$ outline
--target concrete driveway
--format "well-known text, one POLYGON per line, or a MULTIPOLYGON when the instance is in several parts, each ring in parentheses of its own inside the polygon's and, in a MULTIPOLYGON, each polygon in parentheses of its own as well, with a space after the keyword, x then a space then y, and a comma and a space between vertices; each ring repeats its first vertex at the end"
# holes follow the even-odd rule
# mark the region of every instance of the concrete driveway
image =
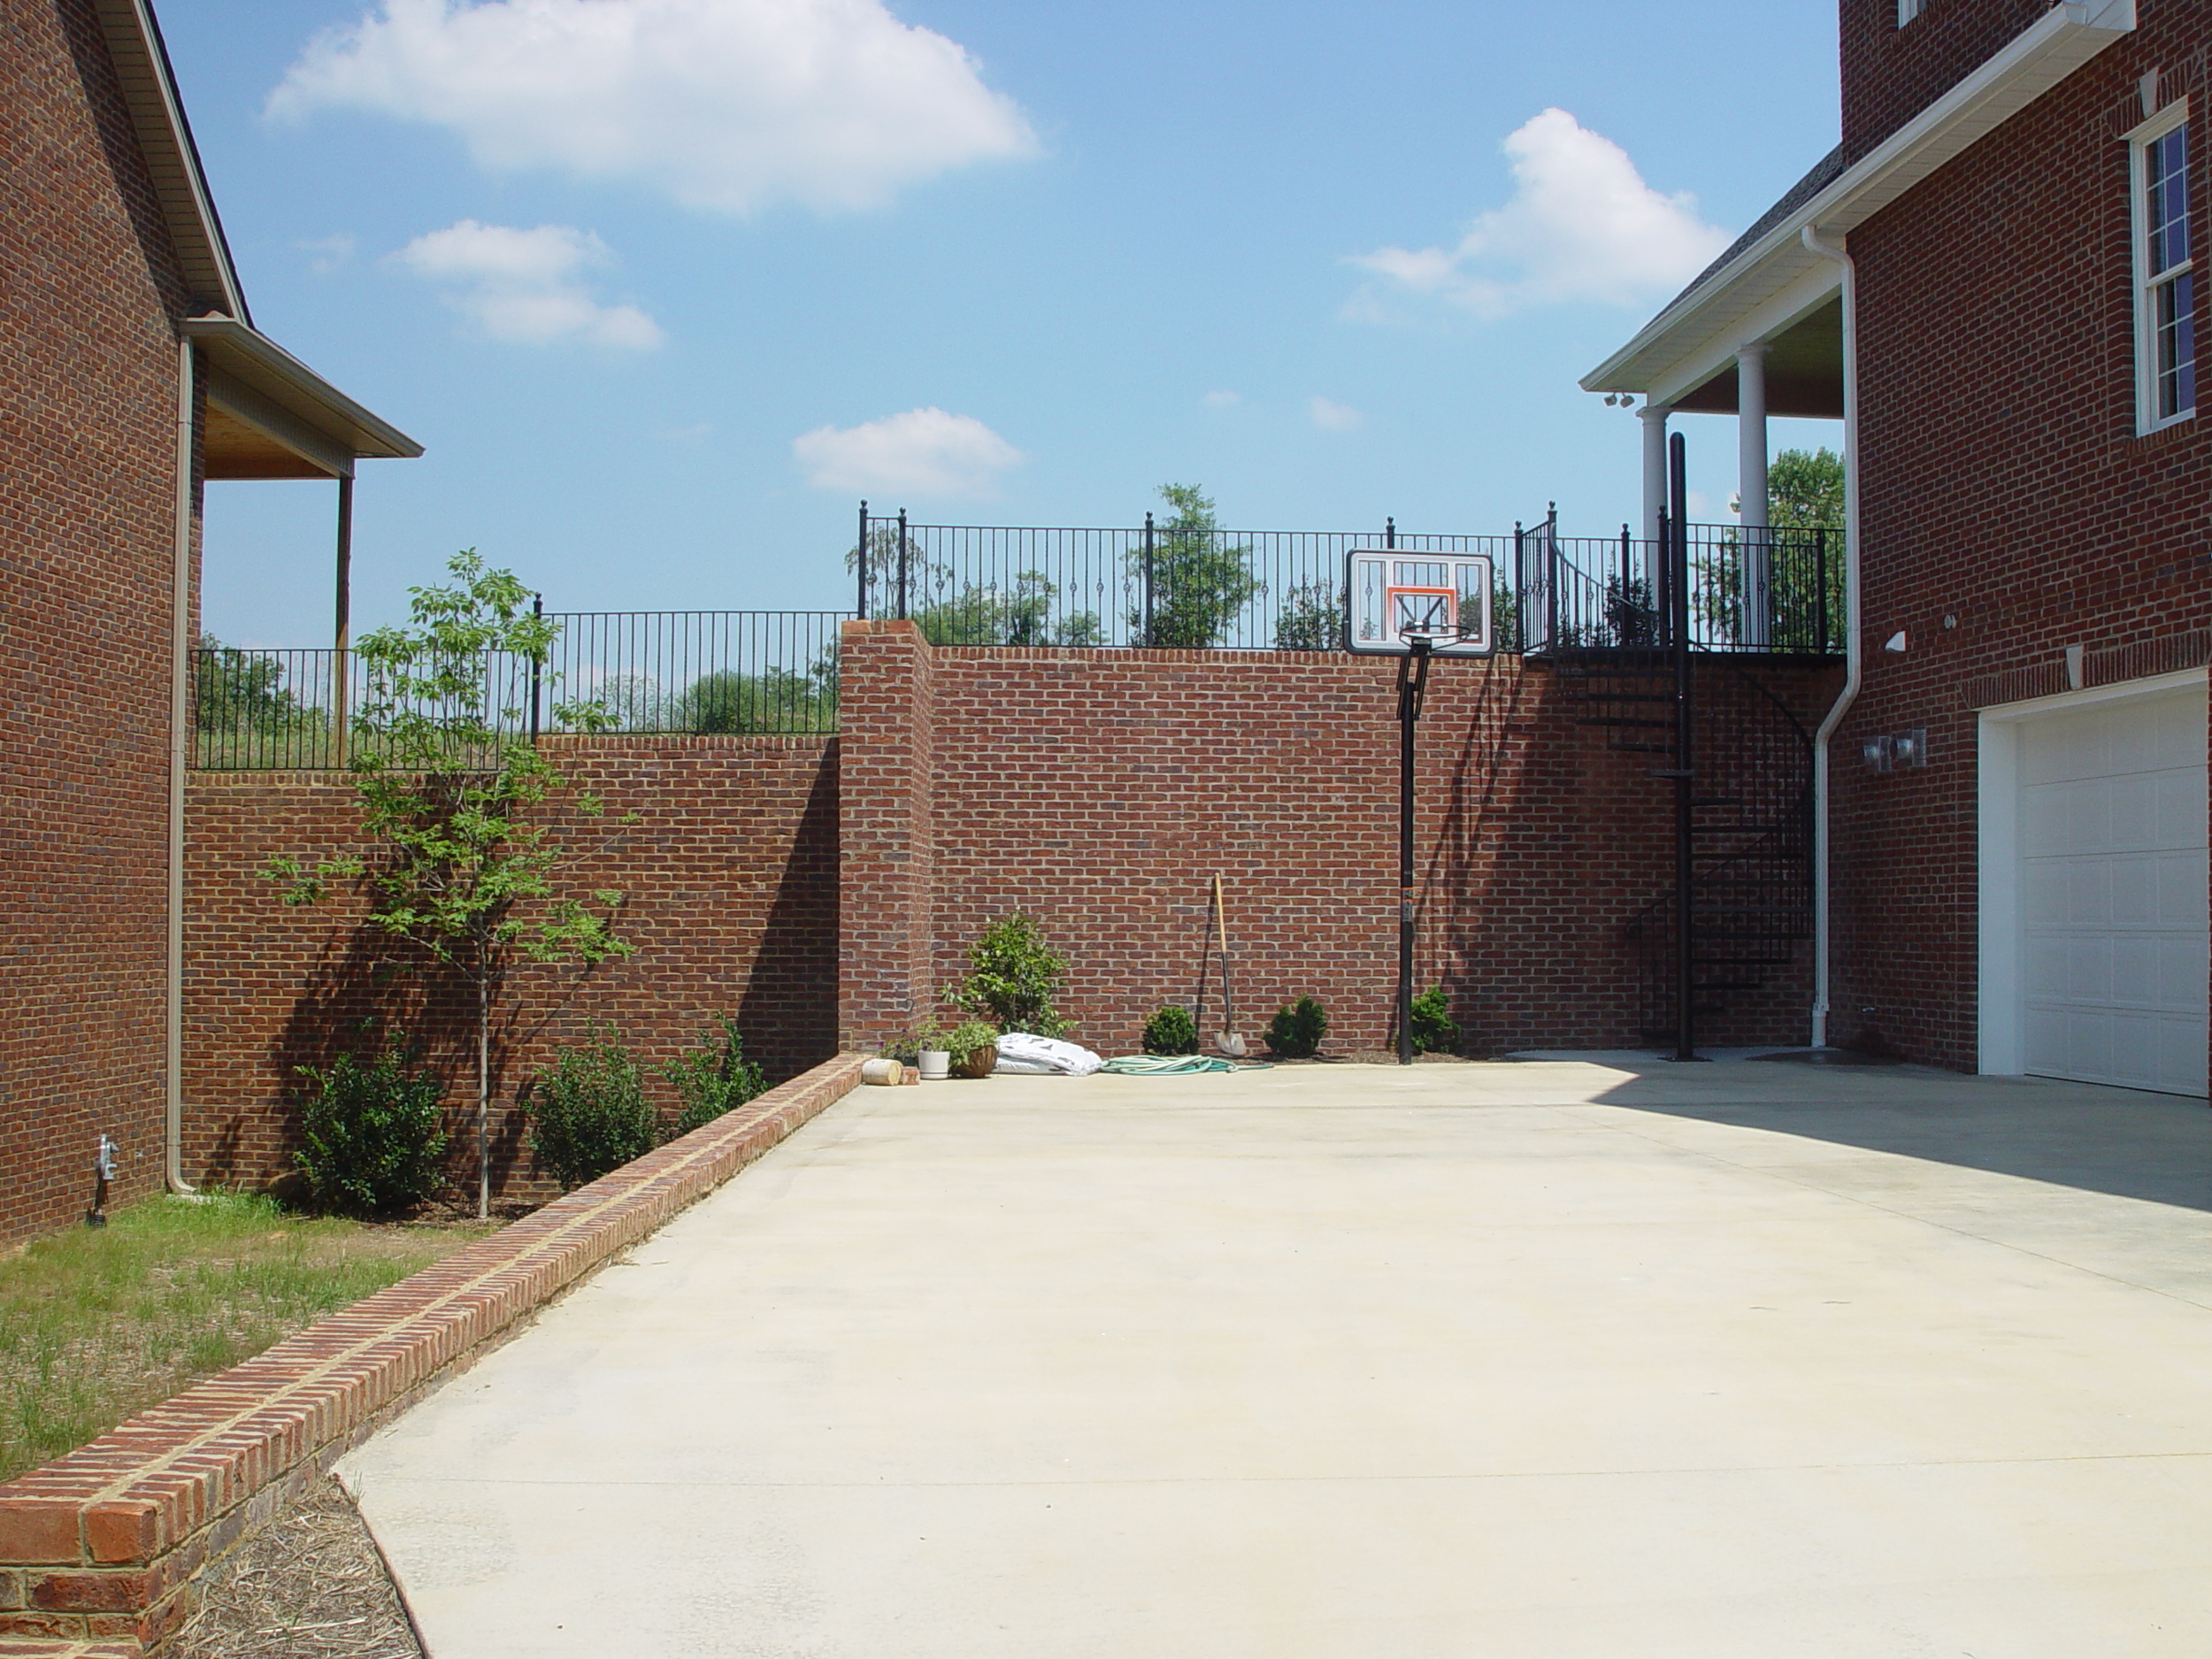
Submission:
POLYGON ((780 1659, 1721 1659, 2202 1655, 2212 1649, 2212 1122, 2203 1103, 2065 1084, 1760 1063, 1682 1066, 1542 1063, 1410 1068, 1306 1067, 1175 1080, 1004 1079, 856 1093, 355 1455, 344 1470, 438 1659, 736 1655, 780 1659))

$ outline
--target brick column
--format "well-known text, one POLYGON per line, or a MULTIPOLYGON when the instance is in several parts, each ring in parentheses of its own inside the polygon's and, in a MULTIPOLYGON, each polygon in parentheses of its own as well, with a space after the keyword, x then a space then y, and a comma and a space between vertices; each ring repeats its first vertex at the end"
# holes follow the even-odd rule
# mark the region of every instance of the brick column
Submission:
POLYGON ((872 1052, 934 1004, 932 801, 934 710, 931 647, 910 620, 862 620, 842 624, 840 680, 841 841, 840 1049, 872 1052))

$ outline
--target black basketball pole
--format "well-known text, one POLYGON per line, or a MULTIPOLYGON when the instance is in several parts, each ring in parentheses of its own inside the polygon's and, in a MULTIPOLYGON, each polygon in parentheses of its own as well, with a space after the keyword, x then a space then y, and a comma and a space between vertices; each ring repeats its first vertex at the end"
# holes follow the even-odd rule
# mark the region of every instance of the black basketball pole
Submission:
POLYGON ((1671 572, 1671 628, 1674 662, 1676 736, 1673 773, 1676 810, 1676 1061, 1696 1060, 1694 1023, 1694 829, 1693 683, 1689 634, 1686 460, 1684 436, 1676 433, 1670 439, 1670 508, 1665 556, 1671 572))
POLYGON ((1432 641, 1417 635, 1409 641, 1409 653, 1400 661, 1398 715, 1401 726, 1401 762, 1399 870, 1400 910, 1399 964, 1396 1002, 1398 1063, 1409 1066, 1414 1059, 1411 1027, 1416 923, 1415 887, 1415 793, 1416 729, 1421 710, 1431 662, 1432 641))

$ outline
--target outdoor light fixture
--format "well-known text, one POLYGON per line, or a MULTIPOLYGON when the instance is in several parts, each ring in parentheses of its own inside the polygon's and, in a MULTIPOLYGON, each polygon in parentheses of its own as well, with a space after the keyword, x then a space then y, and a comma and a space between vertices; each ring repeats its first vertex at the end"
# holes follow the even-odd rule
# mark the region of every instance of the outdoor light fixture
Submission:
POLYGON ((1901 628, 1885 641, 1883 649, 1888 652, 1901 654, 1905 653, 1909 648, 1908 632, 1901 628))
POLYGON ((1915 728, 1904 733, 1872 737, 1864 741, 1862 747, 1863 760, 1870 770, 1886 774, 1898 769, 1924 769, 1928 764, 1927 737, 1925 728, 1915 728))

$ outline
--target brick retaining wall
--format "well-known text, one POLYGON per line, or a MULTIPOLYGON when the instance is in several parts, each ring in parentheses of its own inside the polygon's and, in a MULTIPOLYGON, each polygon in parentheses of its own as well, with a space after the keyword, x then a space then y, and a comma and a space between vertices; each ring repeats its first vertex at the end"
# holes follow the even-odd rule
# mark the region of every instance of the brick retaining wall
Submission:
POLYGON ((820 1065, 709 1125, 555 1202, 529 1217, 175 1397, 74 1452, 0 1487, 0 1638, 43 1643, 7 1652, 69 1655, 73 1643, 105 1642, 119 1655, 151 1650, 183 1621, 195 1578, 320 1477, 346 1449, 510 1334, 534 1310, 618 1252, 657 1228, 850 1090, 858 1081, 860 1056, 846 1056, 820 1065))
MULTIPOLYGON (((515 1095, 557 1045, 610 1028, 632 1045, 651 1074, 726 1012, 736 1016, 771 1079, 791 1076, 833 1052, 838 885, 836 742, 830 738, 760 736, 549 740, 546 748, 579 788, 603 800, 603 815, 555 814, 556 840, 584 854, 559 879, 564 891, 623 890, 620 929, 636 955, 587 972, 525 964, 514 972, 495 1053, 495 1179, 509 1197, 550 1192, 528 1169, 515 1095)), ((257 1183, 285 1172, 296 1140, 297 1066, 374 1046, 378 1029, 404 1033, 448 1081, 457 1132, 473 1114, 473 1053, 467 989, 435 972, 394 972, 420 956, 363 926, 361 895, 340 892, 318 907, 288 907, 261 870, 270 855, 365 850, 354 786, 333 773, 195 773, 188 796, 185 1171, 194 1179, 257 1183)), ((473 1181, 473 1135, 456 1146, 456 1174, 473 1181)))
MULTIPOLYGON (((843 758, 841 1047, 865 1048, 893 1034, 965 972, 964 949, 987 923, 1017 908, 1036 918, 1071 964, 1064 1008, 1092 1048, 1133 1051, 1146 1018, 1165 1000, 1191 1001, 1199 972, 1211 873, 1225 874, 1239 1025, 1256 1036, 1278 1005, 1310 993, 1330 1010, 1333 1051, 1386 1048, 1395 983, 1397 756, 1394 662, 1336 654, 930 648, 909 622, 847 623, 841 670, 843 758)), ((1418 881, 1421 984, 1442 983, 1473 1048, 1612 1047, 1637 1041, 1637 964, 1623 928, 1672 882, 1672 795, 1647 756, 1609 751, 1548 669, 1514 656, 1438 664, 1420 733, 1418 881)), ((1709 1030, 1711 1041, 1804 1041, 1810 978, 1802 962, 1709 1030)), ((1825 705, 1830 672, 1781 669, 1809 712, 1825 705)), ((1700 663, 1701 695, 1720 702, 1736 694, 1725 664, 1700 663)))

